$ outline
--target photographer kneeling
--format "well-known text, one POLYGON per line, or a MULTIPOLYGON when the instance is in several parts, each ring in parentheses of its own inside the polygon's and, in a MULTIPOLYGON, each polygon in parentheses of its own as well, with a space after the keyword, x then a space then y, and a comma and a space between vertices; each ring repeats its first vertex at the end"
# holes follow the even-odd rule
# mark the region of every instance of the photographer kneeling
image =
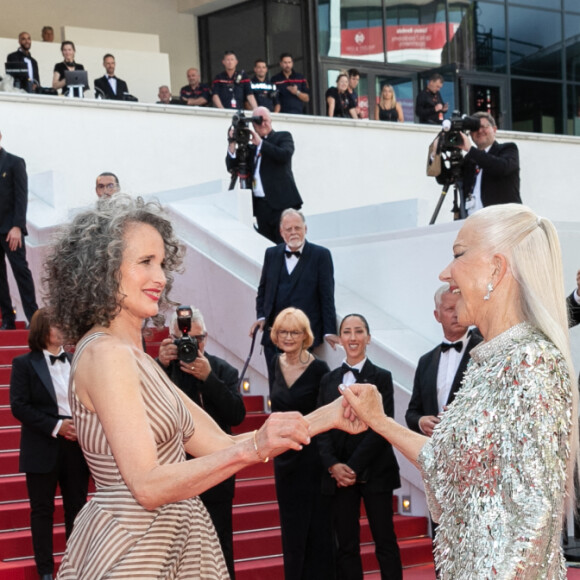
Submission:
MULTIPOLYGON (((158 361, 172 381, 191 399, 208 413, 225 432, 231 434, 231 427, 239 425, 245 417, 245 408, 242 396, 238 391, 238 371, 224 360, 205 352, 207 333, 203 317, 199 310, 180 306, 172 317, 169 327, 172 338, 164 339, 160 346, 158 361), (183 341, 184 335, 192 341, 183 341)), ((232 512, 235 482, 235 475, 201 494, 200 496, 211 517, 217 532, 231 578, 234 578, 232 512)))
POLYGON ((303 204, 296 185, 292 171, 292 157, 294 153, 294 143, 291 133, 284 131, 274 132, 270 112, 266 107, 257 107, 252 114, 253 119, 261 117, 261 123, 252 122, 253 130, 248 127, 251 137, 251 142, 248 146, 247 159, 240 159, 239 151, 240 143, 236 141, 234 128, 229 131, 229 144, 226 165, 229 172, 237 172, 242 163, 246 164, 253 196, 253 213, 256 218, 259 233, 276 244, 283 242, 279 231, 281 214, 286 209, 293 208, 299 210, 303 204))
MULTIPOLYGON (((494 118, 487 112, 477 112, 471 117, 480 119, 480 129, 470 131, 470 136, 475 146, 473 146, 468 136, 464 132, 459 133, 462 140, 457 146, 466 153, 463 159, 461 170, 464 199, 460 202, 465 204, 465 208, 468 216, 472 214, 479 209, 492 205, 511 203, 522 203, 520 195, 519 156, 517 145, 511 142, 500 144, 495 139, 497 128, 494 118)), ((437 178, 437 183, 444 184, 449 179, 450 169, 443 165, 441 173, 437 178)))

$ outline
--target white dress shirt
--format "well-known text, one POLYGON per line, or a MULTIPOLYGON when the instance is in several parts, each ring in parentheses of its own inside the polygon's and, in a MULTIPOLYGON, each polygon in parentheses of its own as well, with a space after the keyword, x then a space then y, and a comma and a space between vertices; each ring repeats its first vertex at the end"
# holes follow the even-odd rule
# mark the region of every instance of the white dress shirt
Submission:
MULTIPOLYGON (((469 338, 469 331, 460 339, 463 344, 461 351, 457 351, 455 348, 451 348, 445 352, 441 351, 438 368, 437 379, 437 391, 438 407, 439 413, 443 412, 444 407, 447 403, 456 373, 466 348, 469 338)), ((446 339, 442 342, 450 343, 446 339)))
MULTIPOLYGON (((44 355, 49 371, 57 399, 58 409, 58 414, 62 416, 71 416, 71 411, 68 399, 68 387, 71 368, 67 358, 64 362, 56 361, 52 364, 50 358, 51 353, 47 350, 43 350, 44 355)), ((59 420, 52 433, 52 437, 56 437, 62 424, 62 419, 59 420)), ((57 356, 65 351, 61 348, 57 356)))

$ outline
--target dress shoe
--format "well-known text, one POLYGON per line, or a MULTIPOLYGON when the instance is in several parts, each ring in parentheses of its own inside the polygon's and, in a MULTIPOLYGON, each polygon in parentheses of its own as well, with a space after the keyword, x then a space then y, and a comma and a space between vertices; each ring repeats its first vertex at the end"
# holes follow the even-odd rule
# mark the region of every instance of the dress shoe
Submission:
POLYGON ((39 576, 40 580, 53 580, 53 575, 51 574, 43 574, 39 576))
POLYGON ((0 330, 14 330, 16 329, 15 322, 10 322, 6 321, 5 323, 4 321, 0 327, 0 330))

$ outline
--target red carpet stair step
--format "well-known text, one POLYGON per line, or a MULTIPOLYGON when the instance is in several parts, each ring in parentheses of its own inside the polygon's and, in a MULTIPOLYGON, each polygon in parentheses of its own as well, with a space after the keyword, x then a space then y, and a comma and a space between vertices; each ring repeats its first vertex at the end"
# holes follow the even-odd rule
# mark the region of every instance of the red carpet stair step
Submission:
MULTIPOLYGON (((0 580, 36 580, 29 526, 29 507, 24 476, 18 473, 19 424, 12 416, 9 406, 9 385, 11 362, 14 357, 27 351, 27 332, 19 323, 20 331, 0 331, 0 580)), ((252 466, 240 472, 237 479, 234 512, 234 551, 237 580, 283 579, 283 566, 278 513, 272 466, 272 462, 252 466)), ((395 515, 395 525, 405 568, 404 580, 430 580, 434 578, 430 540, 427 536, 427 519, 395 515)), ((367 579, 379 578, 370 529, 364 514, 361 523, 363 561, 367 579)), ((248 417, 236 431, 241 432, 259 428, 267 417, 264 413, 263 397, 244 396, 248 417)), ((65 548, 62 502, 57 498, 55 514, 55 549, 58 563, 65 548)), ((152 356, 157 355, 160 342, 167 336, 166 331, 153 331, 146 337, 147 349, 152 356)))

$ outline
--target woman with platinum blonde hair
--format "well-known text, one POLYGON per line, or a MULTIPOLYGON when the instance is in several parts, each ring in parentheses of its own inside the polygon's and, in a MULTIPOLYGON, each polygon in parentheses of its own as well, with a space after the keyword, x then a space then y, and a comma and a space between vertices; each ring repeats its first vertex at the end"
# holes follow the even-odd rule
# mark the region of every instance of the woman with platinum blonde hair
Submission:
POLYGON ((565 580, 566 570, 560 542, 567 493, 572 504, 573 478, 578 446, 577 387, 570 354, 566 306, 559 241, 553 224, 518 203, 486 207, 468 218, 459 232, 453 247, 454 259, 439 276, 459 297, 456 309, 460 324, 477 326, 485 340, 473 349, 462 388, 429 439, 404 428, 383 414, 376 389, 358 385, 343 390, 350 407, 345 413, 355 414, 407 456, 421 470, 433 519, 439 522, 435 540, 435 562, 441 579, 504 579, 565 580))
MULTIPOLYGON (((172 273, 181 265, 182 249, 159 205, 119 194, 97 202, 96 208, 81 213, 63 230, 53 244, 46 262, 46 281, 50 308, 69 340, 79 340, 72 365, 68 397, 79 442, 96 483, 96 494, 77 516, 57 578, 64 580, 94 580, 100 578, 179 579, 221 579, 229 577, 213 524, 198 495, 247 466, 274 457, 288 449, 298 450, 310 442, 310 437, 328 428, 349 428, 338 405, 314 412, 305 418, 298 413, 273 414, 259 430, 235 436, 225 434, 207 414, 175 386, 152 358, 142 351, 141 332, 144 320, 158 316, 160 304, 167 304, 172 273), (185 461, 187 451, 194 459, 185 461)), ((355 431, 363 428, 360 422, 353 427, 355 431)))

